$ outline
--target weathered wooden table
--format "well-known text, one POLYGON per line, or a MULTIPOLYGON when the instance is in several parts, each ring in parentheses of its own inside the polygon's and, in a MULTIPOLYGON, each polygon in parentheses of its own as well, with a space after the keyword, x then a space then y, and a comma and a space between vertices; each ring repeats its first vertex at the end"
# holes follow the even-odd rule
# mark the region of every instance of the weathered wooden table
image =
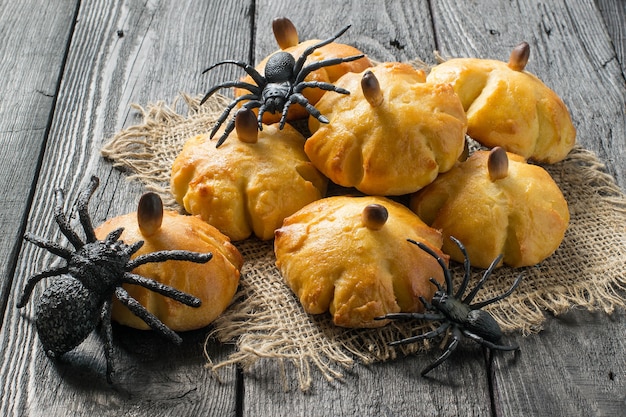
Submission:
MULTIPOLYGON (((531 60, 528 67, 564 98, 574 118, 580 144, 598 154, 623 190, 626 186, 626 3, 620 0, 490 1, 271 1, 267 0, 195 1, 82 1, 0 0, 0 271, 0 353, 0 415, 112 415, 239 415, 254 416, 335 415, 626 416, 626 315, 620 310, 611 316, 579 310, 548 319, 540 335, 511 337, 523 347, 520 355, 489 355, 469 343, 457 351, 433 379, 422 379, 418 373, 434 356, 419 355, 381 364, 355 366, 341 382, 329 383, 320 377, 307 394, 299 391, 296 383, 284 387, 278 366, 266 360, 244 375, 235 366, 223 372, 221 384, 204 368, 203 345, 206 330, 185 334, 183 347, 174 347, 150 333, 115 327, 117 382, 109 387, 104 378, 104 358, 99 337, 94 333, 85 344, 58 362, 45 357, 31 321, 32 308, 17 310, 14 305, 27 277, 53 261, 54 257, 21 240, 26 229, 43 236, 59 236, 52 214, 55 187, 63 187, 70 202, 92 174, 102 178, 92 210, 95 223, 133 210, 143 189, 101 157, 99 149, 112 134, 140 120, 131 103, 145 104, 159 100, 173 101, 181 92, 200 94, 219 81, 240 77, 240 69, 226 65, 202 77, 200 71, 218 60, 237 59, 255 63, 277 47, 271 33, 271 19, 286 15, 297 25, 302 39, 327 37, 349 22, 354 26, 342 39, 378 60, 410 60, 417 57, 434 64, 433 50, 445 56, 469 56, 506 59, 511 48, 523 39, 532 44, 531 60)), ((210 343, 208 352, 216 361, 227 357, 233 347, 210 343)))

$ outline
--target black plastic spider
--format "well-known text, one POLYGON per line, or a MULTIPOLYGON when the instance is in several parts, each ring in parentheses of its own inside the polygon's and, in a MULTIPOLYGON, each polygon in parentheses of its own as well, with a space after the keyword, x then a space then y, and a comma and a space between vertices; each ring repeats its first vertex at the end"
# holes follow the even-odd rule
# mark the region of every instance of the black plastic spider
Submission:
MULTIPOLYGON (((315 44, 306 49, 297 60, 288 52, 277 52, 268 59, 265 69, 265 76, 261 75, 254 67, 242 61, 228 60, 219 62, 204 70, 203 74, 222 64, 233 64, 242 68, 249 74, 257 85, 240 81, 230 81, 222 83, 214 87, 205 95, 200 104, 202 104, 217 91, 222 88, 235 87, 244 89, 250 92, 237 98, 231 102, 220 116, 210 135, 210 139, 214 136, 233 108, 243 101, 248 100, 242 107, 246 109, 258 108, 258 128, 262 131, 262 119, 265 112, 273 113, 282 112, 279 124, 280 130, 285 126, 288 109, 292 104, 297 103, 304 107, 308 113, 315 117, 322 123, 330 122, 300 93, 306 88, 315 88, 349 95, 349 91, 329 83, 317 81, 304 82, 305 77, 310 73, 320 68, 357 60, 364 57, 363 54, 342 58, 332 58, 316 62, 305 66, 306 58, 317 49, 334 41, 349 29, 349 25, 330 38, 315 44)), ((235 127, 235 118, 233 117, 218 141, 216 147, 220 146, 235 127)))
POLYGON ((422 334, 393 342, 389 345, 398 345, 411 343, 419 340, 435 338, 451 328, 452 339, 441 356, 421 372, 422 377, 444 362, 457 347, 459 342, 464 336, 490 349, 508 351, 520 349, 517 345, 503 345, 499 343, 503 336, 501 329, 493 317, 487 312, 479 309, 509 296, 521 282, 522 276, 518 277, 509 290, 500 295, 478 303, 471 303, 477 293, 502 259, 502 255, 498 256, 490 265, 474 288, 465 298, 461 299, 466 290, 470 277, 470 262, 465 248, 459 240, 451 237, 463 253, 465 273, 461 286, 453 295, 451 274, 444 261, 431 249, 423 243, 408 239, 410 243, 414 244, 435 258, 443 270, 446 284, 445 291, 435 279, 429 279, 437 288, 431 304, 422 297, 420 299, 427 311, 426 313, 395 313, 375 318, 379 320, 388 319, 417 319, 439 321, 443 323, 435 330, 422 334))
POLYGON ((47 355, 55 358, 77 347, 101 323, 105 341, 105 354, 107 365, 107 382, 112 383, 112 350, 111 304, 113 295, 153 329, 174 343, 180 344, 182 339, 147 310, 122 287, 123 283, 139 285, 192 307, 199 307, 201 302, 198 298, 156 281, 130 272, 135 268, 146 263, 176 260, 206 263, 212 258, 212 253, 197 253, 179 250, 153 252, 130 259, 132 255, 140 249, 144 242, 139 241, 129 245, 118 239, 122 233, 122 228, 113 231, 103 240, 97 240, 88 211, 88 203, 99 183, 98 177, 92 177, 88 186, 78 197, 77 206, 80 222, 86 236, 86 243, 71 229, 68 219, 63 211, 63 193, 61 189, 56 190, 55 221, 75 250, 68 249, 54 242, 45 240, 28 233, 23 236, 26 240, 66 260, 65 265, 48 269, 33 275, 28 279, 17 307, 21 308, 27 303, 36 284, 44 278, 59 276, 42 294, 35 306, 35 323, 40 340, 47 355))

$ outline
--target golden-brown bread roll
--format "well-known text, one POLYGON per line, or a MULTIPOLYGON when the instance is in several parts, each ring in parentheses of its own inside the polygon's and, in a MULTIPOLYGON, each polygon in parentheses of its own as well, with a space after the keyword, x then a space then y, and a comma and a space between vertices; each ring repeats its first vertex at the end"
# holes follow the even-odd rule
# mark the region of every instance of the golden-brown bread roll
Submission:
MULTIPOLYGON (((187 212, 197 215, 235 241, 243 240, 253 233, 262 240, 272 239, 276 228, 280 227, 284 218, 292 214, 307 204, 322 197, 326 192, 327 179, 314 168, 303 151, 304 137, 288 124, 281 131, 274 125, 265 127, 254 144, 238 140, 241 131, 234 131, 223 145, 217 148, 207 135, 199 135, 189 139, 173 163, 171 177, 171 190, 176 200, 187 212)), ((252 127, 256 135, 256 127, 252 117, 252 127)), ((217 132, 217 137, 221 136, 222 130, 217 132)))
MULTIPOLYGON (((186 250, 203 253, 211 252, 213 256, 209 262, 202 264, 179 261, 171 261, 143 264, 132 272, 160 282, 197 297, 201 300, 202 304, 197 308, 190 307, 139 286, 123 284, 128 293, 171 329, 177 331, 186 331, 205 327, 221 314, 231 302, 238 286, 243 259, 236 247, 232 245, 227 237, 197 217, 181 215, 172 211, 163 211, 162 222, 146 226, 138 221, 138 211, 110 219, 95 229, 97 239, 103 239, 108 233, 121 227, 125 228, 120 239, 129 244, 143 239, 144 244, 132 257, 163 250, 186 250)), ((139 329, 149 329, 148 325, 115 299, 112 308, 112 318, 122 324, 139 329)))
POLYGON ((350 91, 351 95, 327 94, 315 106, 330 120, 329 124, 321 124, 313 117, 309 118, 309 127, 313 134, 305 143, 305 151, 314 165, 335 183, 347 187, 354 187, 369 195, 400 195, 416 191, 433 181, 439 173, 450 169, 463 151, 465 143, 466 117, 460 100, 448 84, 425 83, 425 73, 403 63, 383 63, 361 73, 348 73, 338 80, 336 85, 350 91))
MULTIPOLYGON (((522 50, 522 58, 515 49, 508 63, 496 60, 469 58, 452 59, 432 68, 427 79, 431 82, 451 84, 461 99, 468 118, 468 135, 485 146, 490 147, 500 146, 511 152, 542 162, 553 163, 564 159, 575 144, 576 131, 573 125, 567 108, 558 95, 533 74, 523 70, 529 53, 522 50)), ((521 44, 521 50, 528 44, 521 44)))
POLYGON ((286 219, 282 227, 276 231, 275 248, 278 269, 307 312, 311 314, 329 313, 337 326, 357 328, 383 326, 389 321, 374 321, 375 317, 397 312, 420 312, 424 307, 419 298, 431 299, 436 287, 428 280, 432 277, 442 284, 444 280, 442 270, 434 258, 407 241, 408 238, 425 243, 439 254, 447 263, 447 256, 441 253, 442 237, 439 232, 427 226, 405 206, 382 197, 361 197, 337 196, 316 201, 286 219))
MULTIPOLYGON (((274 33, 278 43, 281 48, 264 58, 255 68, 260 74, 264 74, 266 64, 269 58, 277 52, 289 52, 297 61, 306 49, 322 41, 315 39, 299 42, 295 26, 286 18, 279 18, 274 20, 273 25, 274 33)), ((373 65, 366 56, 357 60, 320 68, 312 72, 306 77, 305 81, 315 81, 333 83, 347 72, 360 72, 373 65)), ((309 55, 304 66, 329 59, 338 58, 345 58, 359 55, 363 53, 353 46, 336 42, 332 42, 317 49, 309 55)), ((287 120, 305 119, 309 114, 301 105, 296 103, 288 109, 287 120)), ((303 90, 303 94, 312 105, 316 104, 326 91, 316 88, 307 88, 303 90)), ((269 124, 279 121, 281 114, 264 113, 263 122, 269 124)), ((239 97, 249 92, 242 89, 235 89, 235 96, 239 97)), ((248 75, 241 80, 248 83, 255 84, 252 78, 248 75)))
POLYGON ((444 236, 443 251, 456 261, 463 262, 463 255, 448 237, 453 236, 464 244, 473 265, 485 268, 500 254, 504 255, 503 262, 514 267, 534 265, 552 254, 559 247, 569 223, 569 213, 567 203, 560 189, 547 172, 539 166, 528 164, 521 156, 506 152, 498 146, 490 152, 478 150, 469 158, 438 178, 430 185, 411 197, 410 207, 427 224, 442 231, 444 236))

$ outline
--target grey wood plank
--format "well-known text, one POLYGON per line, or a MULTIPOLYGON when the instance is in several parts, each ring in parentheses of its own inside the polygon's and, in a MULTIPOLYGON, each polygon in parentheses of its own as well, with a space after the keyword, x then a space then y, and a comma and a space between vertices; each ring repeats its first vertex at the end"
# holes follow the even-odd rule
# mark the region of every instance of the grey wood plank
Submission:
POLYGON ((618 0, 597 0, 596 2, 598 9, 602 16, 606 24, 608 33, 610 35, 616 54, 616 56, 621 66, 623 74, 626 76, 626 2, 618 0))
MULTIPOLYGON (((488 379, 482 351, 469 344, 467 350, 459 349, 446 365, 434 372, 432 378, 425 379, 420 376, 420 371, 436 358, 439 352, 411 356, 401 360, 368 366, 357 365, 346 373, 340 382, 329 383, 313 369, 314 380, 311 390, 305 393, 299 391, 294 370, 286 366, 284 381, 279 366, 267 359, 244 375, 244 388, 243 407, 244 415, 301 416, 355 415, 364 416, 440 415, 445 416, 470 415, 491 415, 491 408, 488 379)), ((353 45, 377 61, 406 61, 418 58, 434 63, 435 42, 427 2, 406 2, 358 1, 337 3, 333 1, 298 3, 299 8, 289 1, 261 1, 256 3, 255 36, 255 61, 259 61, 277 48, 271 29, 271 22, 274 17, 285 16, 292 20, 298 29, 300 40, 328 38, 349 23, 353 27, 340 38, 339 42, 353 45)))
MULTIPOLYGON (((139 184, 127 181, 124 175, 100 157, 100 148, 111 135, 123 127, 137 123, 138 113, 130 107, 131 102, 143 105, 156 100, 173 101, 181 91, 196 94, 202 93, 212 81, 200 73, 208 65, 227 56, 243 60, 249 56, 250 33, 249 2, 147 2, 131 0, 122 2, 99 1, 82 4, 69 51, 32 208, 26 230, 63 242, 53 219, 53 188, 65 188, 68 209, 89 177, 95 174, 101 178, 101 184, 92 201, 91 210, 94 225, 108 218, 134 210, 143 188, 139 184), (226 32, 222 29, 226 24, 230 30, 226 32)), ((196 415, 211 412, 220 415, 234 414, 236 407, 236 369, 225 370, 221 375, 225 383, 219 383, 203 368, 202 341, 209 328, 185 336, 185 342, 181 348, 173 347, 151 335, 116 326, 115 338, 116 383, 110 387, 105 382, 102 343, 95 334, 59 362, 50 361, 41 350, 32 321, 32 302, 22 311, 13 307, 27 277, 56 261, 55 257, 31 245, 23 245, 19 258, 0 340, 3 352, 0 370, 2 415, 84 415, 196 415)), ((226 357, 230 349, 212 342, 208 348, 215 360, 226 357)), ((34 293, 35 298, 47 284, 41 282, 34 293)), ((234 70, 226 67, 224 73, 234 70)))
MULTIPOLYGON (((441 52, 445 56, 473 56, 506 59, 509 49, 523 39, 531 43, 531 59, 527 68, 541 78, 563 98, 569 108, 578 131, 577 141, 599 155, 622 188, 625 188, 626 158, 626 121, 624 104, 626 96, 623 75, 602 18, 593 2, 540 2, 492 3, 488 6, 479 7, 462 2, 440 1, 432 4, 441 52)), ((504 357, 494 356, 494 412, 498 415, 620 415, 613 412, 623 409, 626 386, 623 378, 624 366, 622 344, 625 328, 623 314, 616 314, 614 318, 601 314, 591 316, 585 311, 574 311, 561 320, 548 319, 546 331, 534 336, 517 338, 522 350, 519 360, 512 364, 504 357)))
POLYGON ((4 167, 0 182, 0 274, 3 278, 0 284, 0 311, 4 311, 7 295, 11 282, 11 274, 21 242, 21 233, 32 195, 31 190, 45 142, 63 63, 63 59, 71 31, 77 2, 71 1, 40 5, 38 1, 0 1, 0 36, 2 40, 0 48, 0 96, 4 99, 0 100, 0 166, 4 167))
POLYGON ((368 0, 364 2, 349 1, 343 2, 321 1, 295 7, 294 3, 287 0, 279 1, 257 1, 256 8, 255 31, 255 63, 261 61, 264 57, 278 49, 271 27, 272 20, 277 17, 286 17, 293 21, 298 31, 300 41, 311 39, 327 39, 349 24, 353 26, 336 42, 349 44, 362 51, 375 61, 408 61, 419 57, 430 63, 436 63, 432 53, 435 48, 435 43, 428 5, 424 2, 409 4, 368 0))
POLYGON ((620 310, 609 318, 603 313, 592 313, 582 310, 573 310, 560 317, 548 321, 540 335, 532 337, 515 337, 523 350, 515 364, 510 364, 503 358, 496 359, 494 367, 494 393, 497 415, 516 416, 623 416, 626 411, 626 362, 624 354, 626 347, 626 315, 620 310))
POLYGON ((488 385, 488 376, 482 350, 476 346, 468 345, 459 349, 441 366, 426 378, 420 375, 421 370, 436 358, 438 352, 408 356, 394 361, 367 365, 357 365, 345 373, 341 380, 330 383, 317 373, 309 391, 301 392, 294 380, 289 366, 285 366, 286 380, 281 376, 282 371, 276 362, 264 361, 249 374, 244 374, 244 384, 243 415, 250 416, 417 416, 487 416, 492 415, 488 385))

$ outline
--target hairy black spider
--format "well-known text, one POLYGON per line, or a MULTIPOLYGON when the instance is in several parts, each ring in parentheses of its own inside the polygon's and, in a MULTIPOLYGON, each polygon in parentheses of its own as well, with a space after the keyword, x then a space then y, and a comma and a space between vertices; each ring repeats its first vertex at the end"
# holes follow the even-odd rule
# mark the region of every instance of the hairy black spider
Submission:
POLYGON ((199 307, 201 302, 198 298, 156 281, 130 272, 135 268, 146 263, 176 260, 206 263, 212 258, 212 253, 196 253, 182 250, 160 251, 139 256, 132 260, 130 258, 145 242, 139 241, 129 245, 118 239, 124 229, 113 230, 104 240, 97 240, 88 211, 88 203, 99 183, 99 179, 94 176, 87 187, 78 197, 77 208, 79 219, 86 237, 86 243, 73 231, 63 210, 63 191, 56 189, 55 221, 75 250, 68 249, 54 242, 26 233, 24 239, 66 260, 65 265, 48 269, 33 275, 28 279, 22 295, 17 304, 18 309, 26 305, 36 284, 44 278, 59 276, 42 294, 35 306, 35 323, 40 340, 48 357, 57 357, 77 347, 101 323, 105 342, 106 371, 107 382, 112 383, 112 350, 111 302, 114 296, 162 336, 177 344, 182 342, 181 338, 147 310, 122 287, 123 283, 139 285, 192 307, 199 307))
MULTIPOLYGON (((222 88, 235 87, 244 89, 250 92, 237 98, 231 102, 220 116, 210 135, 211 139, 229 115, 233 108, 237 106, 240 102, 248 100, 242 107, 246 109, 258 108, 258 129, 262 130, 262 119, 265 112, 273 113, 282 112, 279 124, 280 130, 285 126, 288 109, 292 104, 297 103, 304 107, 308 113, 315 117, 322 123, 330 122, 300 93, 306 88, 317 88, 327 91, 332 91, 342 94, 349 94, 349 91, 329 83, 317 81, 304 82, 305 77, 310 73, 320 68, 357 60, 364 57, 363 54, 342 58, 332 58, 316 62, 309 65, 304 65, 307 57, 319 48, 333 42, 351 27, 348 25, 331 38, 317 43, 307 48, 297 60, 288 52, 277 52, 268 59, 265 69, 265 76, 261 75, 254 67, 242 61, 228 60, 219 62, 204 70, 203 74, 222 64, 233 64, 242 68, 249 74, 257 85, 240 81, 230 81, 222 83, 214 87, 205 95, 200 104, 202 104, 217 91, 222 88)), ((235 118, 233 117, 218 141, 216 147, 220 146, 235 127, 235 118)))
POLYGON ((392 313, 375 319, 381 320, 386 319, 415 319, 439 321, 443 323, 438 328, 429 332, 390 343, 390 345, 399 345, 436 337, 451 329, 452 339, 441 356, 434 362, 421 371, 421 376, 425 375, 445 361, 457 347, 460 340, 465 336, 490 349, 506 351, 519 350, 518 345, 503 345, 499 343, 503 336, 501 329, 493 317, 481 308, 505 298, 515 290, 521 281, 522 275, 517 278, 509 290, 502 294, 485 301, 472 304, 472 301, 487 279, 502 259, 502 254, 494 260, 476 285, 465 298, 461 298, 465 292, 470 278, 470 262, 465 248, 459 240, 451 237, 464 255, 464 264, 465 272, 463 281, 457 292, 453 294, 451 274, 444 261, 431 249, 423 243, 408 239, 410 243, 414 244, 435 258, 443 270, 446 284, 446 290, 434 279, 429 280, 438 288, 430 303, 422 297, 420 299, 427 311, 426 313, 392 313))

